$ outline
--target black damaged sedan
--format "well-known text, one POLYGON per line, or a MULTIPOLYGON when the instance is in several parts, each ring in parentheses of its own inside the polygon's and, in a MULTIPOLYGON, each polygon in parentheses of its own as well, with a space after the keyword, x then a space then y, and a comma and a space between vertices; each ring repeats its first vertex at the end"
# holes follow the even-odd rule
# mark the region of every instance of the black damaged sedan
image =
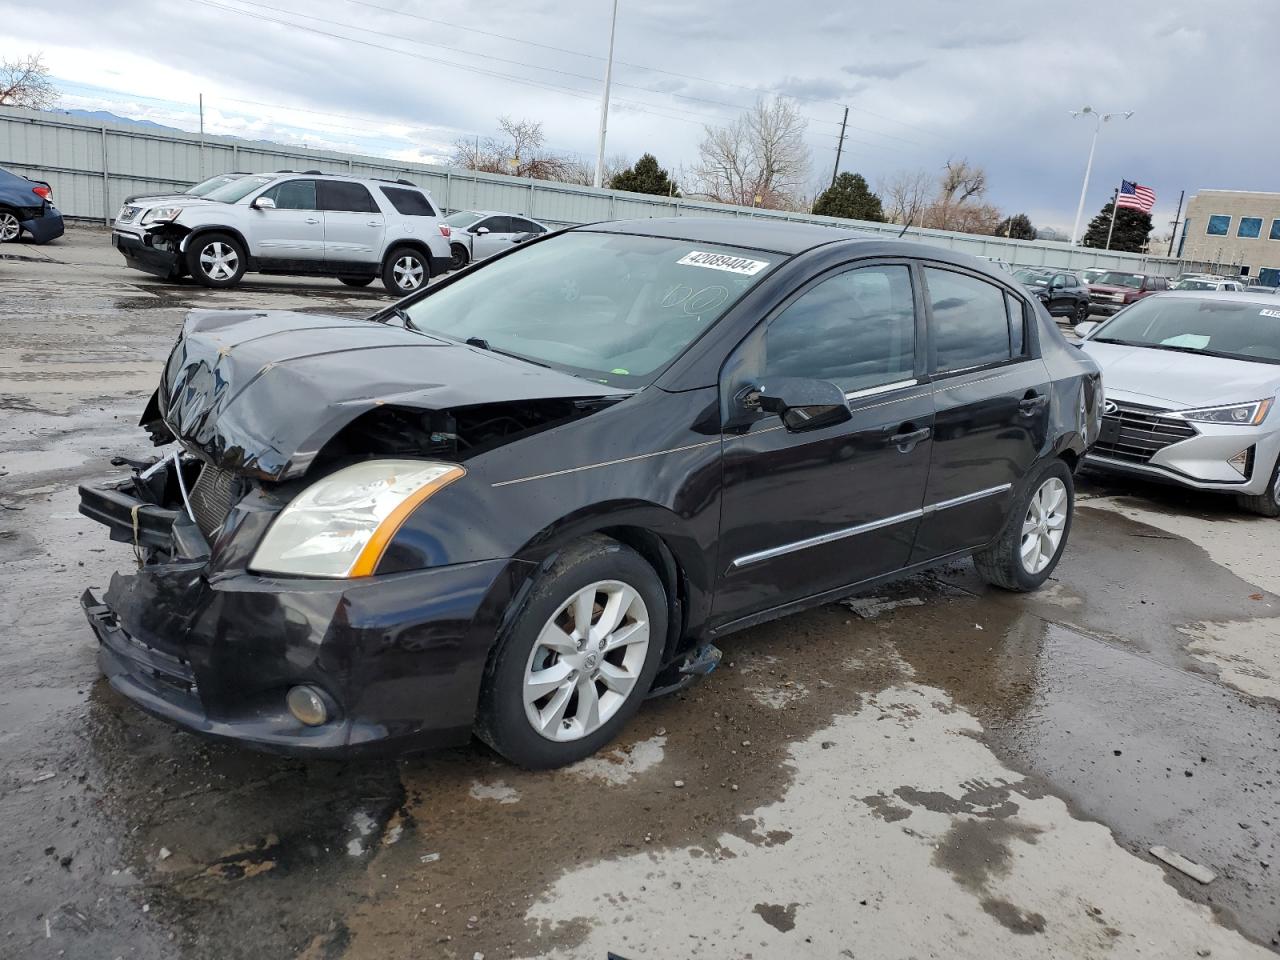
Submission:
POLYGON ((298 755, 340 755, 376 748, 402 751, 459 743, 475 733, 516 764, 548 768, 584 757, 611 740, 648 695, 680 687, 715 666, 719 639, 742 628, 842 596, 868 584, 969 554, 988 581, 1008 590, 1034 590, 1050 575, 1065 546, 1073 515, 1073 472, 1099 427, 1100 375, 1017 283, 965 255, 823 227, 733 220, 659 219, 583 227, 540 238, 434 285, 367 320, 267 311, 193 311, 141 421, 165 455, 119 479, 81 486, 81 511, 137 550, 139 569, 115 575, 103 598, 83 596, 110 685, 147 711, 204 734, 298 755))

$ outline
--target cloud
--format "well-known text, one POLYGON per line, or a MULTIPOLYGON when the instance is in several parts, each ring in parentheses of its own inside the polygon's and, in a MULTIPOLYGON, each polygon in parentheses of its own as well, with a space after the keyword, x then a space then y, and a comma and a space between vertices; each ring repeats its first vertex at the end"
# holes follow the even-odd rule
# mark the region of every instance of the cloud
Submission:
POLYGON ((905 74, 924 66, 928 61, 924 59, 915 59, 911 60, 875 62, 877 61, 867 61, 844 66, 840 69, 845 73, 859 78, 889 80, 897 79, 905 74))

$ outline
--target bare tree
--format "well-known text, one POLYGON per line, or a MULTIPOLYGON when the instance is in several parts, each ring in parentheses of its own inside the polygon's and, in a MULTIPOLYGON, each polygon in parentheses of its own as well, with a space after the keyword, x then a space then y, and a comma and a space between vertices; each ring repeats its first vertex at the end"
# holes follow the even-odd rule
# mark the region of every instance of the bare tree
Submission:
POLYGON ((796 209, 802 200, 809 167, 809 152, 803 140, 807 124, 792 102, 781 98, 762 99, 730 124, 720 127, 706 127, 704 139, 699 147, 699 161, 694 170, 693 194, 720 202, 780 209, 796 209))
POLYGON ((920 223, 920 217, 927 205, 934 185, 934 178, 925 170, 899 171, 878 184, 877 191, 881 196, 885 213, 891 223, 901 224, 905 227, 920 223))
POLYGON ((5 59, 0 62, 0 105, 46 109, 54 105, 58 98, 57 90, 49 79, 49 71, 43 62, 41 54, 34 54, 14 60, 5 59))
POLYGON ((572 178, 579 164, 570 158, 560 156, 544 148, 545 140, 541 123, 525 119, 516 120, 503 115, 498 122, 500 133, 499 137, 477 138, 461 138, 455 142, 452 162, 456 165, 468 169, 535 179, 565 182, 575 182, 572 178))
POLYGON ((939 192, 930 210, 929 225, 942 229, 964 230, 960 224, 972 220, 965 206, 971 201, 979 201, 985 196, 987 181, 985 170, 969 163, 967 159, 954 160, 950 158, 945 164, 939 184, 939 192))

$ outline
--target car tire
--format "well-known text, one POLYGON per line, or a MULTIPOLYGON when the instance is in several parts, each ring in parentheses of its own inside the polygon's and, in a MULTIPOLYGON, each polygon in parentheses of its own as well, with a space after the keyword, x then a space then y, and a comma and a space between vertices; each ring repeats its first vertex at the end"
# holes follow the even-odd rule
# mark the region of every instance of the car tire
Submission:
POLYGON ((1089 305, 1087 301, 1082 301, 1077 303, 1072 316, 1072 325, 1074 326, 1087 321, 1089 316, 1089 305))
POLYGON ((584 759, 613 739, 643 702, 658 670, 667 633, 668 601, 663 584, 653 567, 632 549, 608 537, 592 535, 567 546, 532 586, 519 611, 489 656, 475 727, 477 735, 510 762, 529 769, 550 769, 584 759), (585 641, 579 638, 586 616, 589 620, 585 641))
POLYGON ((1271 518, 1280 517, 1280 459, 1273 469, 1267 491, 1259 495, 1237 495, 1237 503, 1240 508, 1248 512, 1271 518))
POLYGON ((382 274, 382 281, 387 291, 396 297, 402 297, 422 289, 430 279, 430 269, 428 257, 419 250, 409 247, 399 247, 392 250, 385 259, 382 274))
POLYGON ((355 277, 339 277, 340 282, 347 286, 354 287, 366 287, 372 283, 376 278, 372 276, 357 276, 355 277))
POLYGON ((461 244, 453 244, 450 248, 450 270, 459 270, 466 266, 469 262, 470 258, 466 247, 461 244))
POLYGON ((201 235, 188 246, 185 257, 188 272, 198 283, 211 288, 229 288, 238 284, 246 271, 247 263, 246 253, 241 243, 229 233, 212 232, 201 235))
POLYGON ((1039 588, 1052 574, 1068 541, 1074 510, 1074 485, 1071 471, 1065 462, 1056 458, 1045 463, 1030 476, 1017 496, 999 536, 992 544, 974 554, 974 562, 979 575, 989 584, 1014 592, 1028 592, 1039 588))
POLYGON ((17 241, 21 233, 20 221, 16 212, 8 208, 0 207, 0 243, 17 241))

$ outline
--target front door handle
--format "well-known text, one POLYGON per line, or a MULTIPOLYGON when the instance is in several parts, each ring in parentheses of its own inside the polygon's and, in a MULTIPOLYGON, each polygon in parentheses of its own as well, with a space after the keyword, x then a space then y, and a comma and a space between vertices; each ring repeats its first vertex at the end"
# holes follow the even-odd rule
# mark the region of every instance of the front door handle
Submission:
POLYGON ((1019 403, 1019 409, 1022 415, 1029 417, 1033 416, 1048 404, 1048 397, 1043 395, 1038 395, 1032 394, 1022 399, 1019 403))
POLYGON ((372 220, 367 222, 367 225, 371 227, 377 227, 382 225, 380 221, 372 220))
POLYGON ((304 223, 312 225, 320 223, 320 220, 317 218, 309 218, 304 219, 304 223))
POLYGON ((909 453, 920 442, 929 438, 931 434, 931 428, 926 427, 895 434, 890 438, 891 442, 897 446, 900 453, 909 453))

